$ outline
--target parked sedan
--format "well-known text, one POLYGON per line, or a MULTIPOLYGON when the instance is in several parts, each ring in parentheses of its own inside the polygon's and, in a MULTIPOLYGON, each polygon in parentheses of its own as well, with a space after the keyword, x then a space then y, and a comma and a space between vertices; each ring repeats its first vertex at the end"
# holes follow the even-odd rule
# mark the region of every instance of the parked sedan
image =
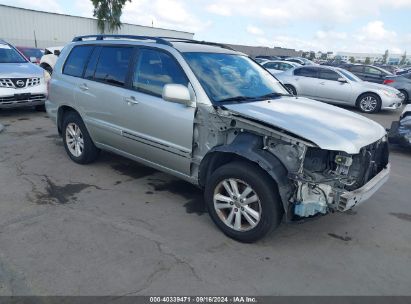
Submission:
POLYGON ((276 60, 278 61, 266 61, 260 64, 265 68, 272 74, 276 74, 281 73, 290 69, 301 66, 300 64, 293 62, 282 61, 276 60))
POLYGON ((383 85, 375 84, 363 81, 351 73, 341 68, 320 66, 305 66, 303 67, 295 68, 276 75, 276 76, 292 94, 307 97, 329 103, 358 107, 362 112, 369 113, 374 113, 384 109, 396 109, 400 107, 404 98, 403 94, 396 89, 383 85))
POLYGON ((317 65, 317 64, 310 60, 305 58, 299 57, 290 57, 283 60, 287 61, 297 63, 301 65, 317 65))
POLYGON ((41 57, 43 56, 43 52, 41 49, 37 48, 29 47, 25 47, 17 46, 16 49, 22 53, 27 60, 31 62, 36 64, 40 64, 41 57))
POLYGON ((382 84, 387 76, 389 76, 393 75, 393 74, 382 68, 370 65, 352 64, 351 65, 347 65, 343 66, 343 68, 359 77, 361 79, 365 81, 377 83, 382 84))
POLYGON ((387 76, 384 82, 384 84, 395 88, 399 90, 404 96, 404 103, 408 103, 410 99, 411 95, 411 73, 407 73, 409 74, 387 76))

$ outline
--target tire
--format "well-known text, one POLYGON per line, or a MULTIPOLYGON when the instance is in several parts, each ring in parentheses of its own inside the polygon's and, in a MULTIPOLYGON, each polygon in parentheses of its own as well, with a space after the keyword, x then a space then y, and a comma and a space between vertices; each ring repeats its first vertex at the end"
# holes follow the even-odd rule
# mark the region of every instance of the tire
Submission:
POLYGON ((35 106, 35 110, 41 112, 46 112, 46 109, 44 103, 43 105, 39 105, 35 106))
POLYGON ((403 90, 398 90, 403 94, 404 94, 405 97, 403 102, 404 104, 408 104, 410 102, 409 97, 409 95, 407 91, 403 90))
POLYGON ((81 118, 77 113, 73 112, 69 112, 63 117, 62 133, 63 141, 65 149, 69 157, 75 162, 79 164, 88 164, 96 160, 99 154, 99 150, 94 144, 81 118))
POLYGON ((371 93, 365 93, 360 96, 357 100, 357 106, 361 112, 366 113, 376 113, 380 111, 381 110, 381 106, 382 104, 381 99, 377 94, 371 93))
POLYGON ((276 184, 263 170, 255 165, 243 161, 229 163, 217 169, 210 177, 206 183, 204 197, 211 218, 220 230, 229 237, 241 242, 250 243, 257 241, 273 230, 278 227, 281 222, 283 211, 281 201, 276 184), (230 182, 236 182, 240 197, 231 196, 224 185, 225 181, 230 190, 235 189, 230 182), (258 201, 252 200, 249 204, 240 196, 245 193, 248 186, 253 191, 244 197, 249 200, 256 196, 258 201), (254 216, 259 213, 259 218, 254 216))
POLYGON ((50 75, 51 76, 53 72, 53 71, 52 67, 47 64, 45 64, 41 65, 42 68, 47 71, 50 75))
POLYGON ((284 85, 289 93, 295 96, 297 95, 297 92, 294 86, 287 84, 284 85))

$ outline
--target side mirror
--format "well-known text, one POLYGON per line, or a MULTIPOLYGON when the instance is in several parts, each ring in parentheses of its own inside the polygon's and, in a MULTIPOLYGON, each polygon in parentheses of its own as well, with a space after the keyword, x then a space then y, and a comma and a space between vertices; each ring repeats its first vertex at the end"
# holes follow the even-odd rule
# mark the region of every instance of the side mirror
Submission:
POLYGON ((162 98, 167 101, 172 102, 183 104, 187 106, 191 105, 192 102, 189 90, 186 86, 178 84, 166 84, 163 89, 162 98))
POLYGON ((30 57, 29 60, 31 63, 37 63, 37 58, 35 57, 30 57))
POLYGON ((348 83, 348 82, 345 78, 341 77, 339 79, 338 77, 338 82, 343 83, 348 83))
POLYGON ((54 50, 54 54, 55 56, 59 56, 61 52, 60 50, 54 50))

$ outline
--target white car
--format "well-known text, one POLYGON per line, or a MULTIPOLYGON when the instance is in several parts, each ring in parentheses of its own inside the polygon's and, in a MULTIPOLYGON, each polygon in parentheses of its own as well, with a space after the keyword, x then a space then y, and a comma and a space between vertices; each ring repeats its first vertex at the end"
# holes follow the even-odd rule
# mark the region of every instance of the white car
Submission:
POLYGON ((285 86, 291 94, 306 97, 324 102, 342 105, 357 107, 363 112, 368 113, 374 113, 384 109, 397 109, 401 106, 404 96, 401 92, 394 88, 385 85, 367 82, 362 80, 350 72, 340 68, 321 66, 302 66, 302 67, 291 69, 283 73, 275 75, 285 86))
POLYGON ((49 77, 48 73, 36 65, 30 62, 12 46, 4 41, 0 40, 0 108, 11 108, 29 106, 35 106, 37 110, 44 110, 44 105, 47 95, 47 81, 49 77))
POLYGON ((281 73, 288 70, 301 66, 302 65, 294 62, 283 61, 278 60, 274 61, 267 61, 260 64, 265 68, 272 74, 276 74, 281 73))
POLYGON ((63 46, 60 46, 56 47, 50 47, 45 49, 45 52, 40 61, 40 67, 41 67, 45 70, 51 75, 60 53, 63 48, 63 46))

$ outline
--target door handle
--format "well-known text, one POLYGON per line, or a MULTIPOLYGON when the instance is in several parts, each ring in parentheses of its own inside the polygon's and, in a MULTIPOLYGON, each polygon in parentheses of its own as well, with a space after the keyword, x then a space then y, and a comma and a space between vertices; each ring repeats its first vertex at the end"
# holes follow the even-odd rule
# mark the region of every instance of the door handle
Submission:
POLYGON ((321 82, 318 84, 322 85, 325 85, 325 82, 321 82))
POLYGON ((79 88, 83 91, 87 91, 89 89, 87 85, 86 84, 83 84, 79 85, 79 88))
POLYGON ((135 105, 139 104, 139 103, 134 96, 130 96, 132 97, 126 97, 124 98, 125 102, 129 103, 127 104, 130 105, 135 105))

